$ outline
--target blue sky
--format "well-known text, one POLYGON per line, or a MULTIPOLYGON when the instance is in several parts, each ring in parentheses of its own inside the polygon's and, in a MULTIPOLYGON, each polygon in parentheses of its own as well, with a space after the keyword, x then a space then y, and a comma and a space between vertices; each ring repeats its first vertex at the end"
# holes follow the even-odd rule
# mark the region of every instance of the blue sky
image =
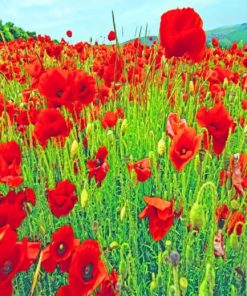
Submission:
POLYGON ((138 33, 142 26, 143 36, 147 23, 149 35, 158 35, 160 17, 164 12, 170 9, 180 7, 193 7, 200 14, 204 21, 204 28, 208 29, 247 22, 247 0, 105 0, 35 0, 0 0, 1 8, 0 18, 5 22, 10 21, 26 30, 35 31, 39 34, 49 34, 51 37, 59 40, 64 37, 67 29, 73 30, 73 37, 70 42, 88 41, 91 36, 95 40, 102 42, 112 28, 112 22, 111 11, 114 11, 119 39, 123 41, 134 37, 136 30, 138 33))

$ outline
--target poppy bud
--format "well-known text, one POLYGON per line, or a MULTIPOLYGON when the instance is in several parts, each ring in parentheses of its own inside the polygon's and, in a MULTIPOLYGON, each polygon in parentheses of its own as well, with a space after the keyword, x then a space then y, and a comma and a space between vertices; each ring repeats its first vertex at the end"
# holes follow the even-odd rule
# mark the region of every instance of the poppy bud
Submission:
POLYGON ((153 274, 152 272, 152 280, 150 284, 150 290, 151 292, 157 289, 157 282, 155 276, 154 272, 153 274))
POLYGON ((108 130, 107 134, 108 140, 109 138, 110 143, 113 143, 114 139, 114 134, 112 130, 108 130))
POLYGON ((231 205, 232 209, 236 210, 240 208, 240 205, 238 201, 234 199, 234 200, 231 201, 231 205))
POLYGON ((126 215, 126 203, 122 208, 120 214, 120 220, 123 221, 126 215))
POLYGON ((86 129, 86 135, 89 136, 91 135, 93 130, 93 126, 92 123, 88 123, 86 129))
POLYGON ((123 119, 120 130, 121 135, 124 135, 126 131, 128 126, 127 119, 123 119))
POLYGON ((165 142, 163 138, 163 137, 159 140, 157 148, 158 153, 160 156, 164 155, 165 149, 165 142))
POLYGON ((239 244, 238 237, 237 233, 234 231, 230 236, 230 245, 232 249, 237 250, 239 248, 239 244))
POLYGON ((86 189, 84 188, 81 193, 81 199, 80 197, 81 207, 84 208, 85 208, 88 201, 88 193, 86 189))
POLYGON ((223 88, 226 88, 228 85, 228 80, 225 76, 223 83, 223 88))
POLYGON ((205 222, 205 215, 204 210, 202 205, 197 202, 195 202, 192 207, 190 213, 190 223, 192 228, 197 230, 197 229, 199 230, 204 226, 205 222))
POLYGON ((188 281, 186 277, 181 277, 180 280, 180 287, 182 294, 182 295, 186 295, 186 293, 188 285, 188 281))
POLYGON ((167 248, 170 248, 171 244, 171 241, 170 240, 166 240, 165 245, 167 248))
POLYGON ((111 250, 118 247, 120 245, 115 241, 114 241, 110 244, 110 248, 111 250))
POLYGON ((193 95, 195 90, 193 81, 190 81, 189 84, 189 91, 191 95, 193 95))
POLYGON ((70 153, 71 158, 75 158, 74 157, 78 152, 79 146, 77 140, 74 140, 72 143, 70 153))

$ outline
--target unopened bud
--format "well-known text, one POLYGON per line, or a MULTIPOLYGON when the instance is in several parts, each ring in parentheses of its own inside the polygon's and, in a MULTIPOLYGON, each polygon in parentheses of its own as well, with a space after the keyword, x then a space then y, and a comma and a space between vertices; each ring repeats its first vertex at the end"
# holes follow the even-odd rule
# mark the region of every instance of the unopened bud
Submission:
POLYGON ((192 207, 190 213, 190 224, 193 229, 199 230, 204 226, 205 222, 205 215, 204 210, 202 205, 197 202, 195 202, 192 207))
POLYGON ((158 153, 160 156, 164 155, 165 151, 165 142, 163 138, 161 138, 158 143, 157 148, 158 153))
POLYGON ((84 188, 81 193, 80 201, 81 203, 81 207, 84 208, 86 207, 88 200, 88 193, 86 189, 84 188))
POLYGON ((120 130, 122 136, 123 135, 124 135, 128 127, 127 119, 123 119, 120 130))
POLYGON ((71 158, 75 158, 74 157, 78 152, 79 146, 77 140, 74 140, 72 143, 70 151, 70 154, 71 158))
POLYGON ((122 208, 120 212, 120 220, 123 221, 126 215, 126 203, 122 208))

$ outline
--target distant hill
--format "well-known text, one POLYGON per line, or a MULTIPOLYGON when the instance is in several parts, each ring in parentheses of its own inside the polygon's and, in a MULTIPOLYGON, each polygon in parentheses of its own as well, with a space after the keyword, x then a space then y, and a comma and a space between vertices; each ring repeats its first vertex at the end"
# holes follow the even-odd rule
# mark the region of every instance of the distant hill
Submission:
POLYGON ((1 19, 0 21, 0 31, 2 34, 0 34, 0 41, 3 41, 2 35, 3 34, 5 40, 6 41, 15 40, 13 39, 27 38, 30 36, 36 37, 36 33, 23 30, 22 28, 15 26, 12 22, 8 22, 4 24, 3 23, 1 19))
MULTIPOLYGON (((210 45, 212 37, 216 37, 219 41, 221 46, 224 47, 228 47, 234 42, 243 42, 243 44, 247 44, 247 23, 226 27, 218 28, 212 30, 206 31, 207 37, 207 44, 210 45)), ((150 45, 156 40, 157 40, 157 36, 151 36, 153 40, 150 40, 149 36, 147 37, 141 37, 141 40, 143 44, 150 45)))
POLYGON ((243 24, 226 27, 218 28, 213 30, 207 31, 207 42, 210 43, 212 38, 212 37, 216 37, 219 40, 222 47, 228 47, 234 42, 240 42, 242 39, 242 42, 247 44, 247 23, 243 23, 243 24))

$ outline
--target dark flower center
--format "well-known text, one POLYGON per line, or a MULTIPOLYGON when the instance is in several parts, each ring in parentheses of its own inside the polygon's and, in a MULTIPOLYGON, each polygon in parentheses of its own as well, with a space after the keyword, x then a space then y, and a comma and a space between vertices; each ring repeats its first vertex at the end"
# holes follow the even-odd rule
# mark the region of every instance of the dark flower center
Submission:
POLYGON ((101 161, 98 159, 96 159, 96 167, 102 166, 101 165, 101 161))
POLYGON ((81 88, 81 92, 84 92, 86 90, 86 86, 84 85, 82 85, 81 88))
POLYGON ((212 122, 208 125, 212 128, 217 129, 217 124, 214 122, 212 122))
POLYGON ((60 256, 64 255, 66 248, 64 244, 62 243, 61 242, 58 246, 57 251, 58 255, 60 256))
POLYGON ((63 93, 63 90, 61 88, 59 91, 58 89, 57 96, 57 97, 61 98, 63 93))
POLYGON ((186 148, 182 148, 180 152, 182 155, 185 155, 187 151, 186 148))
POLYGON ((92 279, 93 277, 93 266, 90 262, 83 270, 83 280, 86 282, 92 279))
POLYGON ((12 262, 8 260, 7 262, 6 260, 0 270, 1 272, 2 273, 7 276, 13 271, 13 264, 12 262))

